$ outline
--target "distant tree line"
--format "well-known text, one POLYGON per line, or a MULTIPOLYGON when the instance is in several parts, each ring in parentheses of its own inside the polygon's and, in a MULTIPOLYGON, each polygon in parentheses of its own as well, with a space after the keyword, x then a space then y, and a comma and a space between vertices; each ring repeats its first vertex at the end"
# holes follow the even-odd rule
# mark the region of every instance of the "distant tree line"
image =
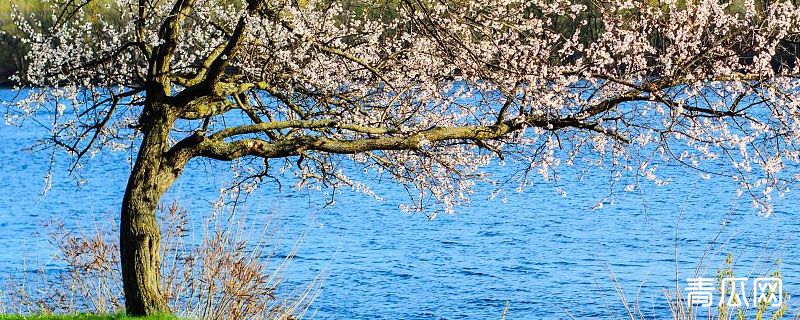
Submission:
POLYGON ((24 17, 29 20, 37 22, 37 26, 43 29, 49 29, 53 27, 55 18, 62 17, 71 13, 75 10, 81 10, 112 17, 119 16, 107 8, 108 3, 113 0, 65 1, 65 6, 59 9, 54 17, 50 2, 44 2, 40 0, 7 0, 0 2, 0 86, 10 86, 14 84, 13 74, 25 69, 26 63, 24 57, 29 49, 21 39, 25 36, 24 31, 19 29, 14 21, 15 17, 24 17))
MULTIPOLYGON (((19 15, 40 22, 43 29, 52 28, 54 21, 50 4, 39 0, 12 0, 0 3, 0 55, 0 86, 10 86, 15 83, 13 75, 23 69, 26 63, 24 59, 28 49, 21 39, 24 32, 17 27, 12 17, 15 10, 19 15)), ((587 9, 580 15, 572 17, 566 15, 554 18, 553 26, 566 37, 571 37, 577 32, 581 42, 588 44, 593 43, 606 27, 602 25, 600 15, 614 12, 622 21, 638 19, 637 9, 622 10, 604 7, 604 1, 588 0, 575 0, 576 4, 585 5, 587 9)), ((92 12, 112 19, 118 14, 108 9, 107 3, 114 0, 91 0, 75 2, 67 1, 67 5, 57 11, 55 17, 78 9, 92 12)), ((340 1, 356 12, 371 11, 372 16, 390 18, 396 14, 402 0, 386 0, 382 6, 363 7, 358 0, 344 0, 340 1)), ((773 63, 773 68, 794 67, 800 51, 800 38, 795 41, 783 40, 773 63)), ((719 0, 729 2, 728 10, 732 13, 745 14, 745 0, 719 0)), ((649 40, 656 48, 665 48, 668 44, 664 43, 659 31, 654 29, 649 40)), ((757 18, 765 16, 764 12, 772 0, 755 0, 756 8, 764 8, 753 15, 757 18)), ((659 0, 646 0, 652 8, 666 6, 659 0)), ((753 53, 742 50, 740 58, 746 61, 752 59, 753 53)), ((529 8, 532 15, 538 15, 536 7, 529 8)), ((686 6, 686 0, 679 0, 679 6, 686 6)), ((800 0, 786 0, 796 5, 800 0)), ((472 0, 450 0, 455 2, 470 1, 472 0)), ((221 2, 230 2, 230 0, 217 0, 221 2)), ((742 43, 743 48, 748 46, 742 43)))

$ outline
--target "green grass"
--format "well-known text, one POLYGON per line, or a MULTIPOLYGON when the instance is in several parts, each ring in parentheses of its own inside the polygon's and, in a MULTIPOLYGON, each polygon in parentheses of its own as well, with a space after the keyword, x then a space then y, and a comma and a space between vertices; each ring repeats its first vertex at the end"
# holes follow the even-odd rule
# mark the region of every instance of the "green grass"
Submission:
POLYGON ((177 317, 170 315, 161 315, 145 317, 131 317, 121 314, 103 315, 81 314, 76 314, 74 315, 0 315, 0 320, 124 320, 128 319, 147 320, 177 320, 177 317))

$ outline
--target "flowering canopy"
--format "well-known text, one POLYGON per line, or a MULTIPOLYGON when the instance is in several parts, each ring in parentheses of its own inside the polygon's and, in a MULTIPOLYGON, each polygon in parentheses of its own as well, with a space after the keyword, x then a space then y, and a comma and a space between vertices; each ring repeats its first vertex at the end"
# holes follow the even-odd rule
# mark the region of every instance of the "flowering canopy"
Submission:
POLYGON ((22 15, 16 19, 29 36, 29 67, 19 80, 32 86, 26 98, 10 107, 7 120, 13 122, 38 114, 47 116, 53 130, 49 142, 74 154, 77 163, 103 148, 118 149, 133 145, 154 110, 168 110, 169 146, 162 155, 176 169, 197 156, 221 160, 266 159, 245 173, 255 184, 272 170, 295 173, 299 186, 349 186, 369 192, 364 182, 342 167, 347 158, 370 174, 388 175, 413 190, 411 210, 420 210, 435 202, 446 211, 468 199, 474 182, 493 179, 482 169, 497 158, 522 169, 513 177, 523 189, 537 176, 552 179, 558 166, 587 160, 660 182, 655 174, 658 163, 671 162, 695 168, 705 177, 716 175, 734 178, 764 212, 770 212, 769 198, 773 191, 783 192, 798 175, 789 167, 800 162, 800 113, 797 50, 800 39, 800 12, 794 4, 782 0, 766 5, 749 0, 636 1, 612 0, 602 3, 576 0, 392 1, 272 0, 106 0, 94 3, 72 0, 53 7, 53 28, 41 28, 22 15), (107 7, 87 14, 86 5, 107 7))

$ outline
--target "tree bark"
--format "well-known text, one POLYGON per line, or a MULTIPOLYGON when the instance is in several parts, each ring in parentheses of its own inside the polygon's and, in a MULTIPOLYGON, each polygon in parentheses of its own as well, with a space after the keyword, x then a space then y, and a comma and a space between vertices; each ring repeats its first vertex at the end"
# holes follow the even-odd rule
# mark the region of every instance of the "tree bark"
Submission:
POLYGON ((168 145, 169 132, 173 121, 166 111, 143 117, 143 139, 132 171, 129 178, 121 209, 120 236, 120 244, 121 262, 126 311, 129 315, 139 316, 170 312, 167 303, 161 289, 160 229, 156 219, 156 210, 162 196, 178 176, 179 170, 171 168, 164 155, 168 145))

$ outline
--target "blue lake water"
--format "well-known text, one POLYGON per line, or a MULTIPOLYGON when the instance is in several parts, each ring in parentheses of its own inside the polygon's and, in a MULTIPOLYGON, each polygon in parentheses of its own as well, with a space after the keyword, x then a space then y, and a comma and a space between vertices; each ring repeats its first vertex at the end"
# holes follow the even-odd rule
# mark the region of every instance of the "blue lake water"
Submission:
MULTIPOLYGON (((317 319, 498 319, 508 302, 508 319, 593 318, 626 317, 611 280, 613 272, 629 302, 637 302, 647 318, 671 318, 663 289, 675 288, 677 266, 679 286, 684 287, 701 260, 700 274, 713 278, 728 253, 735 255, 735 276, 752 277, 764 274, 777 259, 784 278, 784 290, 791 295, 800 291, 800 251, 796 231, 800 223, 794 214, 800 204, 795 192, 776 202, 775 214, 761 218, 746 198, 736 199, 736 186, 730 181, 718 179, 703 180, 693 172, 679 167, 665 167, 660 175, 671 183, 658 187, 648 184, 632 192, 616 191, 615 203, 591 211, 591 207, 610 193, 608 172, 579 166, 562 168, 561 183, 568 195, 563 198, 550 182, 518 193, 510 192, 502 199, 489 199, 489 188, 479 187, 470 206, 458 207, 455 215, 439 215, 434 221, 421 214, 403 214, 398 208, 406 193, 402 187, 386 182, 375 186, 383 202, 355 192, 339 191, 335 205, 325 206, 325 197, 319 192, 300 191, 267 183, 244 206, 252 217, 275 211, 283 225, 281 237, 291 242, 303 233, 307 234, 287 275, 287 285, 304 284, 322 271, 327 275, 322 290, 311 311, 317 319)), ((80 174, 85 183, 80 186, 63 171, 67 161, 57 161, 53 187, 46 195, 40 196, 50 157, 49 151, 33 152, 23 151, 49 132, 30 124, 24 127, 0 127, 0 276, 16 278, 24 265, 44 265, 49 272, 58 272, 59 266, 48 259, 52 252, 41 223, 56 218, 83 228, 115 220, 129 169, 126 153, 105 153, 95 156, 80 174)), ((226 164, 200 161, 192 163, 166 198, 179 200, 196 217, 208 216, 219 189, 229 181, 226 164)), ((796 299, 790 298, 791 313, 796 313, 796 299)))

